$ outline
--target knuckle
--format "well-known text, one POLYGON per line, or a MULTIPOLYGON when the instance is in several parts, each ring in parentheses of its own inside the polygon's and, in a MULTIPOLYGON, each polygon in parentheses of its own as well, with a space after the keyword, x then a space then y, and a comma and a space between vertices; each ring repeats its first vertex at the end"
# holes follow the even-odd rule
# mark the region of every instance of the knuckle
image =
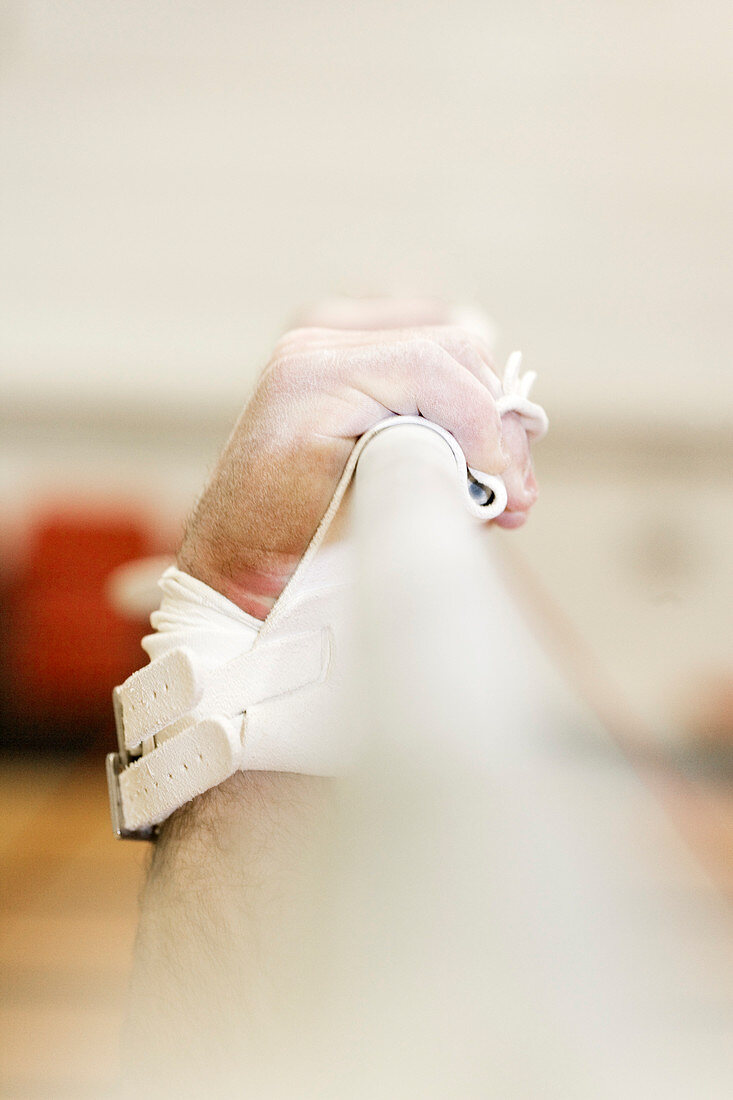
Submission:
POLYGON ((409 355, 414 356, 421 366, 427 365, 428 362, 434 363, 441 360, 444 355, 444 350, 438 342, 433 338, 425 334, 412 336, 403 346, 409 355))
POLYGON ((273 356, 267 368, 267 378, 271 386, 276 389, 287 387, 303 373, 303 355, 294 349, 283 348, 280 353, 273 356))
POLYGON ((331 351, 294 348, 286 348, 272 358, 267 370, 269 382, 274 389, 290 389, 294 387, 307 385, 331 375, 338 357, 331 351))
POLYGON ((441 337, 441 342, 448 352, 458 359, 473 364, 474 368, 485 362, 487 358, 486 353, 481 341, 469 331, 457 325, 444 326, 441 337))
POLYGON ((452 349, 454 354, 463 358, 471 358, 475 360, 481 359, 473 342, 465 332, 460 331, 452 335, 452 349))

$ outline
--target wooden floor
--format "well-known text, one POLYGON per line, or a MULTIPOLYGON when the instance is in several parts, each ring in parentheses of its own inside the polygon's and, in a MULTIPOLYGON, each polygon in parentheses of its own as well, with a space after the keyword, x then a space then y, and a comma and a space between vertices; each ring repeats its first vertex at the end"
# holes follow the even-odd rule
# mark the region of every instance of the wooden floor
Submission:
POLYGON ((0 851, 2 886, 0 917, 0 1044, 0 1094, 3 1098, 100 1097, 110 1090, 116 1075, 119 1035, 136 925, 137 900, 148 856, 148 845, 118 842, 110 831, 103 761, 97 757, 60 766, 49 761, 3 760, 0 770, 0 801, 2 808, 0 851))
MULTIPOLYGON (((119 1051, 119 1036, 135 932, 137 901, 149 853, 148 845, 115 841, 110 831, 102 760, 96 758, 64 764, 17 758, 0 758, 0 803, 2 810, 0 853, 2 888, 0 911, 0 974, 2 985, 0 1005, 0 1095, 3 1099, 103 1097, 113 1088, 119 1051)), ((733 781, 683 778, 660 774, 657 788, 681 831, 724 894, 733 901, 733 781)))

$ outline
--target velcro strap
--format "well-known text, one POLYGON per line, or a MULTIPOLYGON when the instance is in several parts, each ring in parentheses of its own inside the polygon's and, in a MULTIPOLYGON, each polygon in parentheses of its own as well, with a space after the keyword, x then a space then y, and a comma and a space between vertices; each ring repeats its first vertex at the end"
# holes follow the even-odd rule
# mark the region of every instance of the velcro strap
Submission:
POLYGON ((233 716, 269 699, 282 696, 323 678, 327 670, 331 652, 331 632, 327 627, 256 644, 253 649, 227 663, 208 679, 201 706, 208 713, 220 713, 233 716))
POLYGON ((156 734, 176 720, 194 709, 203 696, 204 686, 197 674, 192 651, 186 648, 181 648, 164 655, 130 676, 117 690, 118 701, 121 705, 125 742, 125 747, 129 750, 135 749, 143 740, 156 734))
POLYGON ((118 777, 125 825, 130 830, 159 823, 187 801, 224 781, 238 769, 241 753, 241 721, 216 717, 189 727, 125 769, 118 777))
POLYGON ((135 749, 143 742, 190 713, 201 718, 215 714, 232 717, 268 699, 281 696, 322 679, 327 670, 330 657, 330 631, 322 629, 262 642, 216 670, 202 673, 196 669, 192 650, 181 648, 159 658, 130 677, 117 691, 122 710, 125 748, 129 751, 135 749))

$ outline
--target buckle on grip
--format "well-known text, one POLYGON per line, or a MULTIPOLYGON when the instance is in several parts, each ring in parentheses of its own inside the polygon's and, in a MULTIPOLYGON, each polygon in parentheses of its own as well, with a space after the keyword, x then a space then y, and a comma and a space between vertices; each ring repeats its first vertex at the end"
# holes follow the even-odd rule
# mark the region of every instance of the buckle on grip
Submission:
POLYGON ((157 825, 136 829, 126 828, 119 781, 119 776, 130 763, 140 755, 132 756, 125 747, 122 705, 117 687, 112 694, 118 751, 106 755, 106 772, 109 796, 111 821, 114 834, 121 839, 154 840, 157 834, 157 825))

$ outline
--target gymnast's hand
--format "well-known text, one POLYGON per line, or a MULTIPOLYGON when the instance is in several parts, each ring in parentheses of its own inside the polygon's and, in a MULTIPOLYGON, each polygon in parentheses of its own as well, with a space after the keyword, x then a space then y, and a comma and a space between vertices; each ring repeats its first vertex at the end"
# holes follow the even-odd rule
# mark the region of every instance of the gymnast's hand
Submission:
POLYGON ((451 322, 449 312, 433 303, 372 303, 351 303, 347 311, 322 310, 313 323, 290 331, 280 339, 215 468, 188 526, 178 556, 179 567, 221 592, 249 614, 264 619, 295 569, 328 505, 356 439, 389 414, 421 414, 451 432, 462 447, 469 465, 487 473, 502 474, 508 493, 508 509, 493 522, 508 529, 522 525, 537 496, 527 433, 515 412, 499 416, 495 400, 502 392, 485 339, 451 322))

